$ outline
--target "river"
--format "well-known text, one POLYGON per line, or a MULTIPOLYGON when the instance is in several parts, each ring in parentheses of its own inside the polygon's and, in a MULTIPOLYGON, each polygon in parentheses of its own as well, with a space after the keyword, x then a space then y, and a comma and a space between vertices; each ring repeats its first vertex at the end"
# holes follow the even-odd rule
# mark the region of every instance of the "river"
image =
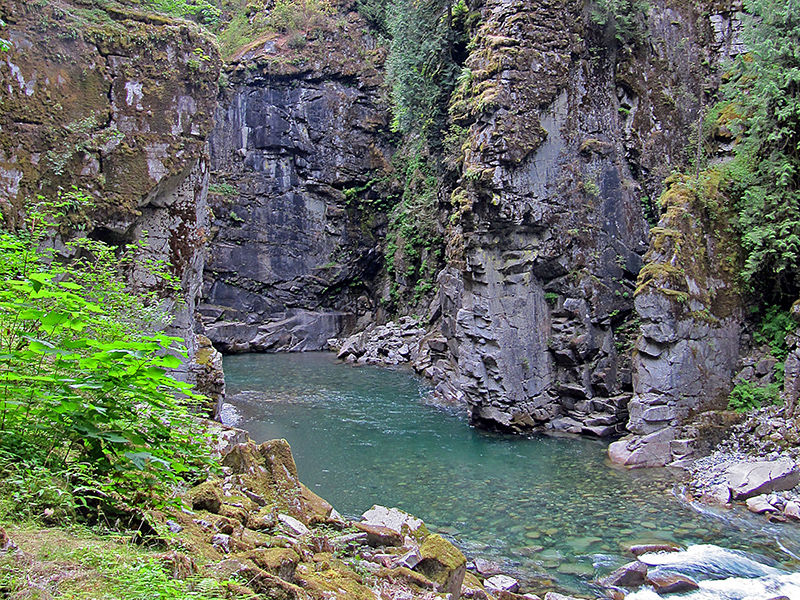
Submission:
MULTIPOLYGON (((225 412, 256 441, 285 437, 291 445, 301 480, 346 516, 356 517, 375 504, 398 507, 424 520, 429 527, 451 538, 470 559, 480 557, 492 560, 532 589, 545 589, 553 583, 584 596, 595 594, 592 581, 630 560, 623 548, 636 542, 670 541, 690 549, 678 554, 686 564, 659 567, 719 582, 739 576, 781 579, 799 566, 789 553, 800 554, 800 529, 795 525, 774 525, 743 511, 700 511, 679 499, 676 475, 666 469, 626 470, 613 467, 606 459, 607 442, 574 437, 497 435, 470 428, 463 413, 432 404, 427 386, 407 371, 342 365, 330 353, 231 355, 224 359, 229 406, 225 412), (725 560, 738 566, 717 574, 706 564, 717 549, 727 553, 725 560), (741 569, 740 560, 751 560, 769 571, 759 574, 741 569)), ((688 597, 738 600, 752 597, 738 594, 742 586, 735 583, 733 595, 694 595, 688 597)), ((786 579, 796 592, 800 600, 800 580, 786 579)), ((649 598, 645 590, 628 598, 649 598)))

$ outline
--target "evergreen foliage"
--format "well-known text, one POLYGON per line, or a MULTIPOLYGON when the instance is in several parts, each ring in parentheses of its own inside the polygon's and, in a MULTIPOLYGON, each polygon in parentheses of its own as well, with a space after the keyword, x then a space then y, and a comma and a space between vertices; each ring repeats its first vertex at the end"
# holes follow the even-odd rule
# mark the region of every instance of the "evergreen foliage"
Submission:
POLYGON ((389 8, 387 20, 391 40, 388 61, 388 73, 391 86, 394 115, 393 128, 405 134, 414 132, 437 137, 444 128, 449 98, 461 70, 454 57, 458 35, 455 25, 468 10, 463 0, 454 6, 447 0, 394 0, 389 8))
POLYGON ((739 140, 736 149, 737 159, 728 172, 737 197, 738 224, 746 254, 743 276, 753 286, 763 289, 768 301, 779 301, 797 296, 800 273, 800 0, 752 0, 746 5, 751 14, 743 34, 750 50, 748 55, 741 58, 725 90, 729 106, 726 112, 741 117, 731 123, 739 140))

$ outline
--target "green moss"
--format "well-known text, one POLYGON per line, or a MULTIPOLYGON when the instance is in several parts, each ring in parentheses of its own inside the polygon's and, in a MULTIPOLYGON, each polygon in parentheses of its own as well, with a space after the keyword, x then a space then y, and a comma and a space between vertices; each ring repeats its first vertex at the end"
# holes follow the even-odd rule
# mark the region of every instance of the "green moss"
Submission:
POLYGON ((441 583, 446 576, 448 572, 455 570, 466 564, 466 559, 462 552, 447 540, 438 534, 432 534, 425 538, 419 549, 419 554, 423 561, 429 561, 432 563, 431 568, 422 571, 426 576, 435 581, 441 583))

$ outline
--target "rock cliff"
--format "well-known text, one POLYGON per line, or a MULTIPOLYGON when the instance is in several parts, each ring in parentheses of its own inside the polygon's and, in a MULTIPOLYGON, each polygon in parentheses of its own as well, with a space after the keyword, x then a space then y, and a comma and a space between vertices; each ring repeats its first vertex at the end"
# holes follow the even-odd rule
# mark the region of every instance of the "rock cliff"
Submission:
MULTIPOLYGON (((673 429, 696 412, 717 405, 727 392, 736 360, 742 319, 741 302, 724 273, 727 257, 701 207, 684 206, 683 213, 697 216, 685 232, 669 210, 655 205, 669 173, 684 166, 693 152, 689 136, 717 85, 716 70, 721 60, 741 51, 734 9, 659 2, 640 12, 631 4, 627 30, 611 14, 598 19, 593 7, 566 0, 534 6, 513 1, 487 0, 468 7, 477 20, 459 81, 450 100, 450 133, 459 139, 447 174, 440 174, 438 201, 446 245, 446 267, 439 273, 427 318, 427 334, 403 358, 434 380, 442 397, 467 404, 474 424, 519 432, 541 426, 568 432, 607 436, 627 430, 656 437, 662 451, 681 433, 673 429), (707 253, 697 258, 675 254, 663 248, 673 228, 707 253), (687 273, 678 288, 660 284, 651 275, 672 269, 677 259, 687 273), (652 237, 649 232, 663 209, 665 217, 652 237)), ((393 304, 382 256, 391 254, 386 238, 387 186, 375 185, 393 171, 390 162, 397 140, 389 133, 389 104, 382 96, 384 54, 353 13, 300 45, 289 35, 273 33, 243 49, 230 64, 211 139, 214 224, 201 309, 207 335, 225 351, 311 350, 326 347, 328 340, 386 319, 380 303, 393 304), (355 210, 353 199, 367 197, 377 208, 371 211, 355 210)))
MULTIPOLYGON (((466 62, 472 78, 456 92, 451 114, 468 132, 459 184, 453 200, 464 207, 450 237, 450 267, 441 275, 442 330, 458 370, 450 384, 465 394, 474 423, 521 430, 540 425, 571 432, 607 435, 623 429, 627 419, 626 405, 641 380, 632 378, 629 351, 637 333, 634 318, 634 287, 648 243, 649 198, 657 194, 668 171, 683 164, 688 125, 696 121, 707 75, 702 61, 713 63, 725 39, 716 40, 711 20, 679 5, 654 5, 644 20, 641 39, 609 40, 607 31, 591 23, 578 3, 558 2, 534 7, 508 2, 486 2, 474 49, 466 62)), ((684 383, 673 381, 676 396, 684 383)))
POLYGON ((228 66, 229 84, 220 97, 210 142, 214 184, 210 203, 214 213, 213 227, 215 235, 209 247, 202 312, 207 336, 225 352, 318 350, 326 346, 327 340, 355 327, 358 315, 367 314, 366 323, 375 309, 376 294, 369 289, 382 265, 380 218, 365 219, 354 209, 353 198, 386 172, 391 154, 388 106, 381 96, 383 51, 365 31, 363 23, 354 13, 323 36, 298 49, 287 36, 275 36, 243 50, 228 66))
MULTIPOLYGON (((209 174, 206 138, 211 128, 220 64, 219 54, 211 37, 192 24, 131 10, 119 5, 67 0, 34 4, 10 0, 0 2, 0 17, 9 25, 2 33, 11 43, 11 49, 0 56, 0 204, 5 221, 12 226, 20 222, 24 212, 41 194, 53 199, 74 186, 85 192, 92 201, 82 205, 64 202, 68 226, 60 237, 85 236, 119 246, 146 239, 149 258, 167 263, 181 284, 181 298, 166 298, 176 315, 172 329, 193 349, 194 309, 203 268, 203 244, 207 229, 206 191, 209 174)), ((140 273, 132 273, 132 285, 147 286, 154 283, 140 273)))

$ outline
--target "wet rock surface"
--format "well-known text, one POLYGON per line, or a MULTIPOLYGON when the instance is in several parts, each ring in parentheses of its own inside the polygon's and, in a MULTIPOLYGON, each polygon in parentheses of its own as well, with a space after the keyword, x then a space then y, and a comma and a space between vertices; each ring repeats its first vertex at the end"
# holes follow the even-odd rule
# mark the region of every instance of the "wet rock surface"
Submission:
POLYGON ((382 222, 365 224, 357 207, 358 193, 371 195, 369 183, 387 168, 392 149, 389 142, 388 109, 381 94, 383 54, 365 32, 364 24, 353 14, 345 18, 348 33, 333 35, 325 46, 324 56, 314 56, 311 43, 303 52, 268 46, 253 48, 227 66, 229 80, 215 113, 215 127, 210 137, 212 184, 209 202, 214 214, 200 313, 208 336, 222 352, 319 350, 327 347, 327 340, 353 331, 360 319, 361 328, 372 322, 377 305, 369 286, 383 263, 379 243, 382 222), (303 57, 297 66, 287 57, 299 53, 303 57), (354 61, 351 56, 361 53, 366 58, 354 61))

